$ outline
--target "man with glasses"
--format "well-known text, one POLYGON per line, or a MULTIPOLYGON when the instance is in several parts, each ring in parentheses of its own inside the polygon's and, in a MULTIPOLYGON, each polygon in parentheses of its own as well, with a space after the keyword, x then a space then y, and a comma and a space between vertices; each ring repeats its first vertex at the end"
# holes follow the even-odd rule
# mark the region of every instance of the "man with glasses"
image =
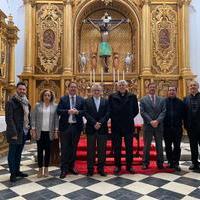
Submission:
POLYGON ((121 171, 121 157, 122 141, 122 137, 124 137, 126 152, 126 170, 130 173, 134 173, 134 169, 132 168, 133 154, 133 144, 134 122, 134 117, 138 114, 139 110, 138 107, 138 103, 136 95, 129 93, 127 87, 128 83, 124 80, 120 80, 117 84, 117 92, 109 96, 109 105, 111 122, 112 138, 113 145, 114 149, 115 165, 114 173, 117 174, 121 171))
POLYGON ((82 119, 84 112, 84 99, 76 94, 77 94, 77 84, 74 82, 70 82, 68 86, 68 94, 62 97, 61 98, 57 108, 57 112, 60 117, 59 122, 60 139, 61 145, 61 172, 60 177, 61 179, 65 178, 67 173, 70 172, 73 174, 77 175, 78 173, 77 169, 75 168, 75 164, 77 147, 80 137, 81 132, 83 129, 83 119, 82 119))
POLYGON ((96 143, 97 145, 97 150, 98 160, 97 169, 98 173, 102 176, 106 176, 106 173, 104 172, 104 168, 106 157, 106 149, 107 135, 108 131, 107 122, 109 117, 108 106, 108 101, 105 99, 101 97, 103 90, 100 84, 95 84, 91 87, 92 97, 87 99, 85 102, 85 116, 87 120, 86 128, 87 138, 87 165, 88 171, 87 176, 92 176, 94 172, 94 165, 96 153, 96 143))
POLYGON ((181 154, 181 147, 180 149, 182 135, 183 131, 182 129, 182 125, 184 117, 184 110, 185 112, 183 101, 178 98, 177 95, 177 88, 174 86, 169 86, 168 91, 168 96, 165 101, 166 105, 166 114, 164 120, 164 135, 165 147, 166 155, 169 165, 170 168, 174 168, 177 171, 181 171, 181 169, 179 165, 179 162, 181 154), (173 144, 173 149, 172 147, 173 144))

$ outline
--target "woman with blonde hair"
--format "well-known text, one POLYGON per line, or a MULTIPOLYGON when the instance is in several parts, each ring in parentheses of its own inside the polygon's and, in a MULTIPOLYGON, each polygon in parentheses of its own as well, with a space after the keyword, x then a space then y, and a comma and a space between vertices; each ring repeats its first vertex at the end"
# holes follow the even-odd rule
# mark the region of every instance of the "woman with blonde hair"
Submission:
POLYGON ((37 103, 32 113, 31 119, 32 129, 32 138, 37 140, 37 148, 38 168, 39 166, 38 174, 38 178, 40 178, 44 175, 46 178, 48 175, 48 168, 50 160, 50 153, 51 143, 53 139, 57 139, 58 137, 58 116, 56 112, 57 106, 58 105, 54 103, 54 95, 52 91, 48 89, 46 89, 41 93, 40 98, 40 102, 37 103), (45 151, 45 155, 43 155, 43 151, 45 151), (43 168, 44 166, 44 170, 43 172, 43 168))

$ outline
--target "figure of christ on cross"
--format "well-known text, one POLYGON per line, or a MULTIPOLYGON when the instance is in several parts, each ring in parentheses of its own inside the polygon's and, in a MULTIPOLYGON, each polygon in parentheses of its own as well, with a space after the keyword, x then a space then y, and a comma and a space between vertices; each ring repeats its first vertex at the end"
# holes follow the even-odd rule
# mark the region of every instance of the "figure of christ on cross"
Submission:
POLYGON ((84 20, 83 19, 83 23, 89 23, 91 24, 100 32, 101 36, 101 42, 99 45, 99 56, 102 58, 104 67, 104 72, 107 73, 108 73, 109 69, 108 63, 108 59, 112 54, 112 49, 108 42, 109 33, 123 23, 129 23, 129 19, 112 19, 110 15, 109 17, 107 11, 101 19, 92 19, 88 18, 84 20))

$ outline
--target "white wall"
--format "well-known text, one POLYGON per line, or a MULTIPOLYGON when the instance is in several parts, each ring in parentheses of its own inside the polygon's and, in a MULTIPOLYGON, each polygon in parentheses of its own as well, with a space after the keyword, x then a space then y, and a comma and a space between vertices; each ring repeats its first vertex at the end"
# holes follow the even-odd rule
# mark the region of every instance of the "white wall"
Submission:
POLYGON ((197 78, 200 83, 200 0, 192 0, 192 2, 190 6, 190 63, 194 74, 198 75, 198 77, 197 78))
POLYGON ((15 24, 18 28, 19 30, 18 35, 19 39, 17 43, 15 51, 16 53, 15 59, 16 73, 16 81, 18 80, 17 75, 21 74, 23 70, 24 62, 24 21, 25 23, 24 16, 24 10, 23 1, 21 0, 0 0, 0 9, 8 16, 10 13, 13 17, 13 20, 15 24))
MULTIPOLYGON (((10 13, 13 15, 15 23, 20 30, 19 34, 19 38, 20 38, 16 47, 16 76, 20 74, 23 71, 24 61, 24 12, 23 1, 21 0, 0 0, 0 9, 2 9, 8 16, 10 13)), ((200 0, 192 0, 192 2, 189 11, 190 9, 190 61, 193 73, 197 75, 198 75, 198 80, 200 83, 200 0)))

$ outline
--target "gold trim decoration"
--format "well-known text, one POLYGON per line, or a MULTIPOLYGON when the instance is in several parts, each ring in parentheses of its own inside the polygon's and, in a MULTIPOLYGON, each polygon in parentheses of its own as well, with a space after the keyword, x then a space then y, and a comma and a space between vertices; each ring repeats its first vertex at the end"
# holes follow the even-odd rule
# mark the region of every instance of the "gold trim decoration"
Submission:
POLYGON ((63 31, 63 19, 62 21, 63 12, 57 5, 51 4, 46 4, 41 6, 41 7, 37 12, 37 25, 38 47, 38 57, 40 61, 40 66, 36 67, 38 72, 43 73, 57 73, 58 71, 61 67, 59 64, 59 59, 61 59, 61 35, 63 31))
POLYGON ((171 6, 164 4, 165 5, 157 6, 152 12, 152 37, 153 39, 152 43, 153 47, 153 59, 152 68, 153 72, 160 74, 160 73, 171 74, 177 70, 178 61, 177 60, 177 37, 176 39, 177 31, 177 13, 171 6))

